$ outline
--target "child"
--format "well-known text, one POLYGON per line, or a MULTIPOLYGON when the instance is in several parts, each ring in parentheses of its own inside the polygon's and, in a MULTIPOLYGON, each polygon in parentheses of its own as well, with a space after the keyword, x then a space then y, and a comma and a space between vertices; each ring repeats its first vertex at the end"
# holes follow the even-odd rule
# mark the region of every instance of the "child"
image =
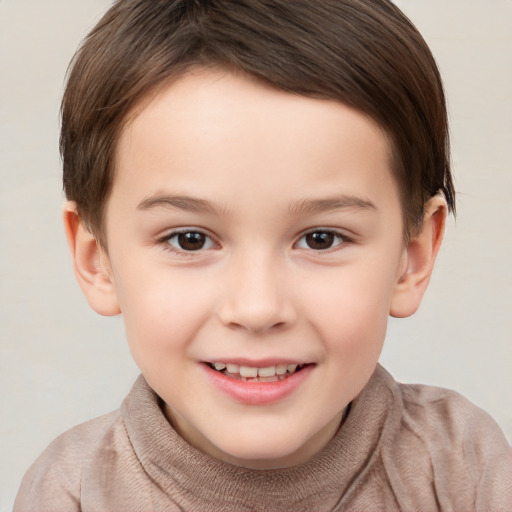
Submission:
POLYGON ((92 308, 102 315, 123 314, 129 346, 142 374, 119 410, 70 430, 51 444, 24 477, 14 511, 285 510, 510 510, 512 505, 512 462, 507 442, 492 419, 454 392, 436 388, 398 384, 378 363, 389 315, 404 317, 414 314, 425 291, 442 238, 446 212, 454 209, 454 191, 450 173, 445 102, 437 67, 421 36, 394 5, 385 0, 184 0, 118 0, 91 33, 75 58, 63 102, 61 143, 67 204, 63 216, 77 278, 92 308))

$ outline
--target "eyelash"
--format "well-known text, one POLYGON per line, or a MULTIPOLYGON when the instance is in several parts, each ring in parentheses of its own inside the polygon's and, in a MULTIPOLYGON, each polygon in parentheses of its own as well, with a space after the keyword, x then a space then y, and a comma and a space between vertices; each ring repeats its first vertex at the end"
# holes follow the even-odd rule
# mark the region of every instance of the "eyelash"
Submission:
POLYGON ((199 235, 205 238, 206 241, 209 241, 210 247, 206 247, 206 250, 218 245, 213 239, 213 238, 200 229, 188 228, 184 228, 179 230, 174 231, 157 240, 157 244, 162 245, 164 249, 177 254, 186 256, 198 253, 205 249, 204 246, 199 248, 195 250, 189 250, 182 248, 176 247, 172 245, 171 240, 180 236, 190 234, 199 235))
MULTIPOLYGON (((184 228, 172 232, 165 236, 157 240, 157 244, 162 245, 164 249, 180 255, 190 255, 201 252, 219 245, 213 238, 200 229, 184 228), (182 247, 176 247, 170 241, 182 235, 192 235, 190 234, 202 236, 209 246, 207 247, 202 246, 195 250, 192 249, 188 250, 182 247)), ((327 253, 332 251, 341 246, 345 246, 353 242, 350 238, 336 230, 325 228, 316 228, 302 234, 293 247, 298 247, 300 242, 309 236, 321 234, 325 240, 325 236, 332 237, 333 241, 339 241, 336 244, 324 249, 315 249, 310 246, 306 247, 299 247, 299 248, 313 251, 317 253, 327 253)))
POLYGON ((311 247, 303 247, 306 249, 312 250, 318 253, 326 253, 331 252, 337 250, 343 246, 343 247, 352 242, 352 240, 344 234, 340 233, 339 231, 327 228, 315 228, 303 234, 295 245, 296 247, 303 239, 305 240, 308 236, 322 234, 325 238, 325 234, 326 235, 334 238, 332 239, 339 241, 336 244, 324 249, 315 249, 311 247))

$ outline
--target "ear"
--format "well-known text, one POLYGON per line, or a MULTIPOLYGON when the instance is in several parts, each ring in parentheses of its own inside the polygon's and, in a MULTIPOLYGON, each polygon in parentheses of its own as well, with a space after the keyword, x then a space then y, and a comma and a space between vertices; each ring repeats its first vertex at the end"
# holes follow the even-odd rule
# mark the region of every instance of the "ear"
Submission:
POLYGON ((424 294, 430 280, 435 260, 442 242, 447 214, 447 205, 443 196, 439 195, 434 197, 428 202, 421 229, 412 239, 404 251, 404 262, 392 298, 390 312, 391 316, 400 318, 407 317, 415 313, 419 307, 424 294))
POLYGON ((113 316, 121 313, 114 284, 108 256, 94 237, 84 225, 77 212, 75 202, 67 202, 64 207, 63 217, 66 235, 72 258, 75 276, 90 306, 98 313, 105 316, 113 316))

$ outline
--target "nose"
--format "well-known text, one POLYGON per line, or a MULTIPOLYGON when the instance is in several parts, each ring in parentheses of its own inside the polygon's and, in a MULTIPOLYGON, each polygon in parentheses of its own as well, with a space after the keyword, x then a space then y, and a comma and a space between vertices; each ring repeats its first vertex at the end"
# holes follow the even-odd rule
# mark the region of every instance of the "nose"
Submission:
POLYGON ((231 328, 244 329, 253 333, 262 333, 271 330, 282 330, 292 325, 297 320, 297 313, 293 303, 291 290, 286 281, 285 273, 271 257, 259 257, 253 256, 249 258, 242 258, 238 265, 234 265, 228 277, 218 313, 221 322, 231 328))

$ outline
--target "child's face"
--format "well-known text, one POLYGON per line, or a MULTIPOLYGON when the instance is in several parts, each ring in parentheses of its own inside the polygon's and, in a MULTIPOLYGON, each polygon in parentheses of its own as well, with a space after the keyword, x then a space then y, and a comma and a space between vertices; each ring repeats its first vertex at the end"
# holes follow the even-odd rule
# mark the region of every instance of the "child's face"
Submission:
POLYGON ((371 120, 335 101, 315 100, 274 90, 242 76, 207 71, 187 74, 147 103, 121 135, 114 186, 106 208, 106 232, 111 276, 126 325, 126 333, 134 357, 150 385, 166 403, 166 413, 180 434, 191 444, 220 459, 249 467, 268 468, 299 464, 320 450, 336 432, 345 407, 363 388, 375 368, 385 336, 387 320, 396 290, 407 264, 398 189, 390 171, 390 150, 383 134, 371 120), (268 367, 269 382, 241 381, 240 374, 268 367), (288 365, 305 365, 292 375, 276 376, 288 365), (231 376, 211 368, 214 363, 230 364, 231 376))

